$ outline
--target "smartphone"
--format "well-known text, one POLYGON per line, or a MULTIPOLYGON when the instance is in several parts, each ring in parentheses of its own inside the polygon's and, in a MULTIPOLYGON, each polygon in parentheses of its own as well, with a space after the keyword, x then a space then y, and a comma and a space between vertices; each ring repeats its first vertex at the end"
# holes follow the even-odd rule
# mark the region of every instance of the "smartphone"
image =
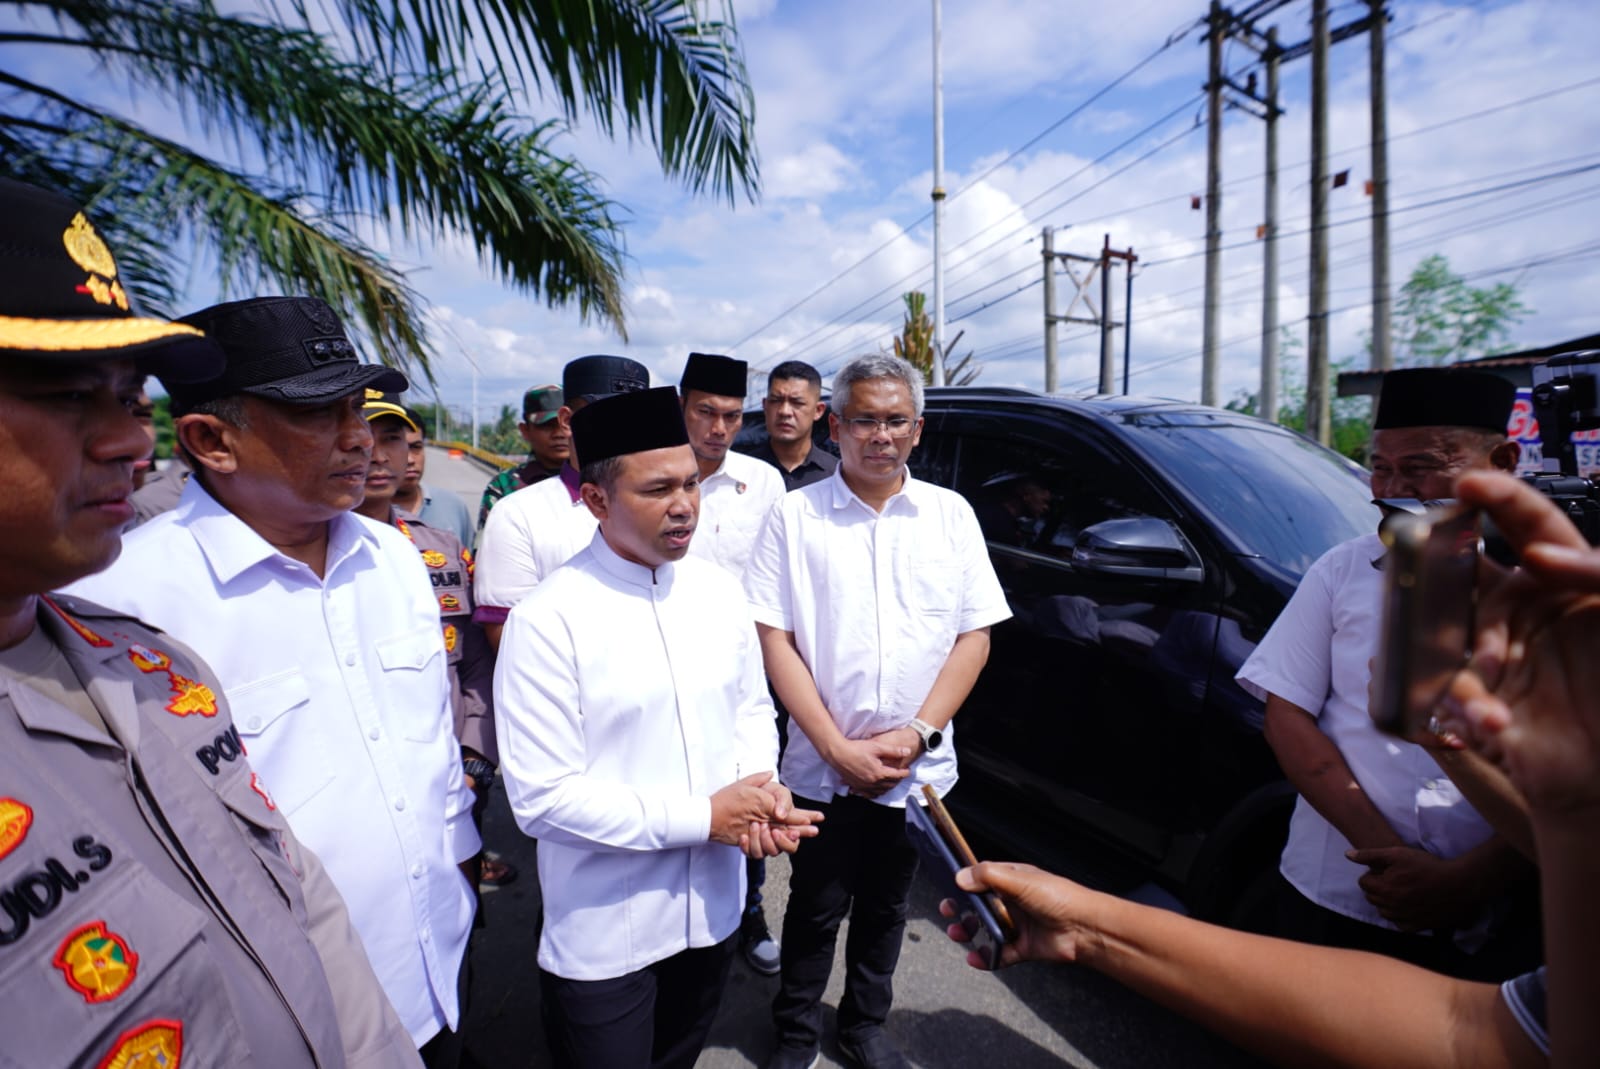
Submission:
POLYGON ((908 833, 921 856, 924 868, 958 906, 958 919, 973 936, 968 948, 979 952, 987 969, 997 968, 1001 946, 1015 938, 1015 928, 1007 908, 999 896, 990 892, 974 893, 960 889, 953 878, 960 869, 977 864, 977 860, 941 801, 930 786, 923 785, 923 805, 914 796, 906 801, 908 833))
POLYGON ((1385 545, 1382 636, 1374 668, 1369 712, 1378 728, 1412 742, 1433 741, 1429 723, 1434 707, 1471 654, 1474 639, 1478 563, 1482 542, 1479 511, 1448 504, 1419 514, 1398 511, 1387 517, 1379 531, 1385 545))

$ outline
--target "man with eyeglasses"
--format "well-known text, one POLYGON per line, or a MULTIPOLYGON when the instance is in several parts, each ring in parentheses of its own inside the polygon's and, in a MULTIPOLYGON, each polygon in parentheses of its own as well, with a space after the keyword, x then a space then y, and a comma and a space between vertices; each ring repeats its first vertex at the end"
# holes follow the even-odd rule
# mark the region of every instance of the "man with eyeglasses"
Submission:
POLYGON ((821 398, 821 377, 814 367, 801 361, 786 361, 774 368, 769 375, 763 409, 768 438, 764 444, 749 454, 777 468, 787 490, 794 490, 826 478, 837 468, 838 458, 815 444, 812 429, 827 409, 821 398))
POLYGON ((800 1069, 816 1064, 820 1044, 821 1002, 831 971, 838 926, 849 914, 845 984, 837 1015, 839 1045, 849 1063, 876 1069, 908 1065, 885 1028, 917 854, 907 838, 904 806, 925 783, 943 796, 957 781, 950 723, 988 658, 990 626, 1011 616, 972 508, 955 492, 914 479, 906 464, 920 437, 923 388, 920 372, 896 356, 875 353, 852 360, 835 376, 829 421, 842 458, 833 476, 786 495, 768 519, 751 557, 745 580, 770 682, 799 730, 791 730, 781 771, 799 806, 826 812, 825 832, 796 851, 782 935, 781 985, 773 1006, 778 1044, 768 1067, 800 1069))
MULTIPOLYGON (((1530 876, 1526 865, 1441 770, 1425 748, 1378 732, 1367 713, 1370 667, 1380 639, 1384 548, 1376 531, 1333 547, 1309 568, 1287 605, 1236 676, 1240 685, 1265 701, 1263 734, 1298 796, 1282 857, 1269 934, 1397 957, 1450 975, 1499 980, 1527 970, 1536 941, 1508 907, 1507 894, 1530 876)), ((1516 394, 1512 383, 1489 372, 1412 367, 1385 374, 1374 418, 1370 463, 1374 499, 1449 499, 1455 479, 1467 470, 1515 470, 1520 449, 1504 434, 1516 394)))

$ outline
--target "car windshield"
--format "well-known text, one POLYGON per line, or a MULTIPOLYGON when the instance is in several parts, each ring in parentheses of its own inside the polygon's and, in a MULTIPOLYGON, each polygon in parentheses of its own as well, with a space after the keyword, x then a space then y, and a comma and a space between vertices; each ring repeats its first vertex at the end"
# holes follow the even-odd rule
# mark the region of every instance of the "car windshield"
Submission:
POLYGON ((1301 573, 1333 545, 1377 529, 1378 511, 1370 502, 1370 490, 1357 467, 1299 435, 1268 424, 1224 419, 1204 413, 1141 413, 1127 417, 1142 429, 1135 440, 1190 498, 1236 541, 1242 551, 1264 557, 1301 573))

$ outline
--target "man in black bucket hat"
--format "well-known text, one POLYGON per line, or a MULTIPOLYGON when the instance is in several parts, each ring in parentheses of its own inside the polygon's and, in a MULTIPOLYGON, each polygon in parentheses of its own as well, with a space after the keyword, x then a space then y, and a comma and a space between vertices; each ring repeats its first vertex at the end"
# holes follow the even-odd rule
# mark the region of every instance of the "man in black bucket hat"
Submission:
POLYGON ((415 1049, 386 1001, 325 870, 298 842, 239 747, 233 712, 214 674, 189 649, 134 619, 50 590, 107 566, 117 556, 136 462, 150 447, 133 411, 147 369, 175 382, 207 378, 221 370, 222 354, 196 327, 139 316, 130 307, 112 254, 78 206, 62 195, 0 179, 0 544, 0 810, 0 939, 10 964, 0 1016, 7 1054, 29 1064, 204 1064, 410 1066, 415 1049))
POLYGON ((407 379, 392 368, 361 362, 331 307, 311 297, 267 297, 221 304, 181 320, 206 332, 227 354, 223 373, 203 383, 169 383, 178 441, 195 471, 177 506, 130 534, 120 564, 84 585, 84 592, 154 622, 195 647, 213 665, 236 710, 240 741, 299 836, 320 856, 347 903, 370 960, 402 1022, 430 1065, 453 1065, 458 1052, 459 982, 475 900, 459 866, 479 851, 452 725, 445 648, 424 561, 398 530, 351 513, 364 495, 373 437, 362 409, 368 390, 403 391, 407 379))

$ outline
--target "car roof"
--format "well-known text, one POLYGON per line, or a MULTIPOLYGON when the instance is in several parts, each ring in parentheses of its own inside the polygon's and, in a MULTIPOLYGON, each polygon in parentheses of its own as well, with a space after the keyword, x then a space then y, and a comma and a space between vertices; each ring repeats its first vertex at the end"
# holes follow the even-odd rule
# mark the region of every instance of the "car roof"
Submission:
POLYGON ((1202 415, 1255 423, 1265 422, 1247 414, 1186 401, 1141 395, 1073 394, 1050 394, 1018 387, 990 387, 959 386, 955 387, 929 387, 924 391, 927 401, 991 403, 1019 402, 1063 409, 1091 418, 1124 417, 1136 414, 1159 413, 1202 415))

